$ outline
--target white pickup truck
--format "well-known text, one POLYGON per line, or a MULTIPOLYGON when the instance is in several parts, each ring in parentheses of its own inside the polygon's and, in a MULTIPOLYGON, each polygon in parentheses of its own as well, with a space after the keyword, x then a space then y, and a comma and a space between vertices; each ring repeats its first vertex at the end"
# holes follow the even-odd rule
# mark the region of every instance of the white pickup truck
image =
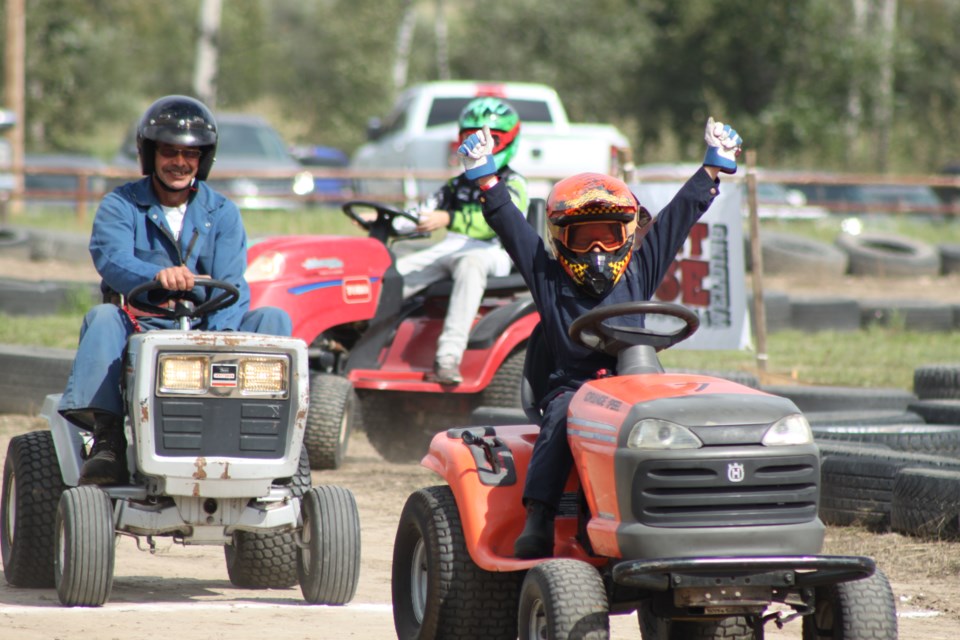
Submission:
POLYGON ((351 167, 358 175, 356 186, 359 193, 415 202, 437 189, 444 180, 460 171, 460 165, 455 154, 457 143, 457 120, 464 106, 475 97, 490 96, 505 98, 517 111, 521 121, 519 149, 510 166, 529 180, 531 197, 545 197, 554 182, 570 175, 586 171, 606 173, 627 179, 632 163, 630 144, 624 135, 612 125, 570 123, 557 91, 545 85, 529 83, 500 83, 473 81, 437 81, 414 86, 402 92, 387 118, 371 120, 368 130, 369 141, 357 149, 351 160, 351 167))

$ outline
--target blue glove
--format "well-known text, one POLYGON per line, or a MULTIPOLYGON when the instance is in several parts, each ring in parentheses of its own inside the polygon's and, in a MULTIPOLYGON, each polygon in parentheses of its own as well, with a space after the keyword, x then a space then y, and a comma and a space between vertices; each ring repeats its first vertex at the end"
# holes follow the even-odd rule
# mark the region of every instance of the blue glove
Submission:
POLYGON ((709 117, 705 132, 705 140, 708 146, 703 163, 704 165, 718 167, 723 173, 734 174, 738 168, 736 159, 741 150, 742 139, 739 134, 728 125, 714 121, 713 117, 709 117))
POLYGON ((484 126, 482 130, 470 135, 459 147, 457 151, 465 170, 465 176, 472 181, 483 177, 496 174, 497 170, 496 164, 492 154, 494 143, 488 126, 484 126))

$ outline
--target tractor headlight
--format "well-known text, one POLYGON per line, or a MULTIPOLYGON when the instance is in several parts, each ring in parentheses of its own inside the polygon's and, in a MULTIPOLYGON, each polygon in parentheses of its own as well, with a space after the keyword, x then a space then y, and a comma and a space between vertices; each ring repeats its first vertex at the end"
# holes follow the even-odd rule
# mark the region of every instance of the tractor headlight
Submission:
POLYGON ((643 419, 635 424, 630 433, 627 442, 628 447, 634 449, 657 449, 662 450, 685 449, 693 449, 702 447, 703 443, 695 434, 685 427, 675 423, 660 419, 643 419))
POLYGON ((207 388, 207 371, 209 367, 209 359, 205 356, 195 356, 177 355, 175 356, 161 356, 159 364, 160 375, 159 390, 164 393, 204 393, 207 388))
POLYGON ((806 418, 800 414, 791 414, 780 419, 767 430, 761 442, 766 446, 799 445, 813 443, 812 431, 806 418))
POLYGON ((247 394, 279 394, 287 392, 288 382, 288 369, 286 359, 250 357, 240 361, 239 378, 241 392, 247 394))
POLYGON ((245 273, 245 277, 248 282, 270 281, 279 278, 283 271, 285 263, 285 256, 281 253, 272 251, 268 251, 259 255, 249 264, 245 273))

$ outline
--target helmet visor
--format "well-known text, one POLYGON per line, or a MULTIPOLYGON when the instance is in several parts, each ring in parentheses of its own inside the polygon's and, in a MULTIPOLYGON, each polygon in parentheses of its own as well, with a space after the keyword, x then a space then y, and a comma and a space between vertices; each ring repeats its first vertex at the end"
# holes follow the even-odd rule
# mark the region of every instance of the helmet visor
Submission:
POLYGON ((626 225, 619 221, 592 221, 588 222, 570 224, 561 228, 562 235, 561 239, 563 244, 571 251, 582 253, 590 251, 595 247, 599 247, 603 251, 612 252, 622 247, 626 241, 626 225))
MULTIPOLYGON (((519 126, 516 126, 509 131, 491 130, 490 132, 494 145, 492 153, 495 155, 501 152, 515 140, 519 131, 519 126)), ((460 145, 472 134, 477 133, 481 129, 474 128, 460 129, 459 139, 460 145)))

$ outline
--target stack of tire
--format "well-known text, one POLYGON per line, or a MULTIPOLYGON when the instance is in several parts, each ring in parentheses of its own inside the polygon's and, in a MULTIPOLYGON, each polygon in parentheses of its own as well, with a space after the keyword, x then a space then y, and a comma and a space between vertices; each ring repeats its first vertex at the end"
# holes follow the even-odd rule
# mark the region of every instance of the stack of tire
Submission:
MULTIPOLYGON (((897 235, 878 233, 840 234, 832 244, 788 233, 764 231, 760 236, 764 274, 775 276, 794 276, 809 282, 835 282, 847 275, 883 278, 928 278, 960 272, 960 245, 933 245, 897 235)), ((883 325, 902 324, 903 328, 916 331, 953 331, 957 326, 959 318, 954 304, 925 300, 865 300, 839 296, 807 296, 789 297, 783 293, 769 292, 764 295, 768 332, 791 328, 806 331, 853 331, 876 324, 883 325)))
POLYGON ((913 393, 892 389, 847 389, 835 387, 764 387, 765 391, 791 397, 808 418, 821 451, 821 491, 820 516, 826 524, 840 526, 861 526, 876 532, 890 531, 930 539, 960 539, 960 364, 954 365, 927 365, 915 368, 913 393))

